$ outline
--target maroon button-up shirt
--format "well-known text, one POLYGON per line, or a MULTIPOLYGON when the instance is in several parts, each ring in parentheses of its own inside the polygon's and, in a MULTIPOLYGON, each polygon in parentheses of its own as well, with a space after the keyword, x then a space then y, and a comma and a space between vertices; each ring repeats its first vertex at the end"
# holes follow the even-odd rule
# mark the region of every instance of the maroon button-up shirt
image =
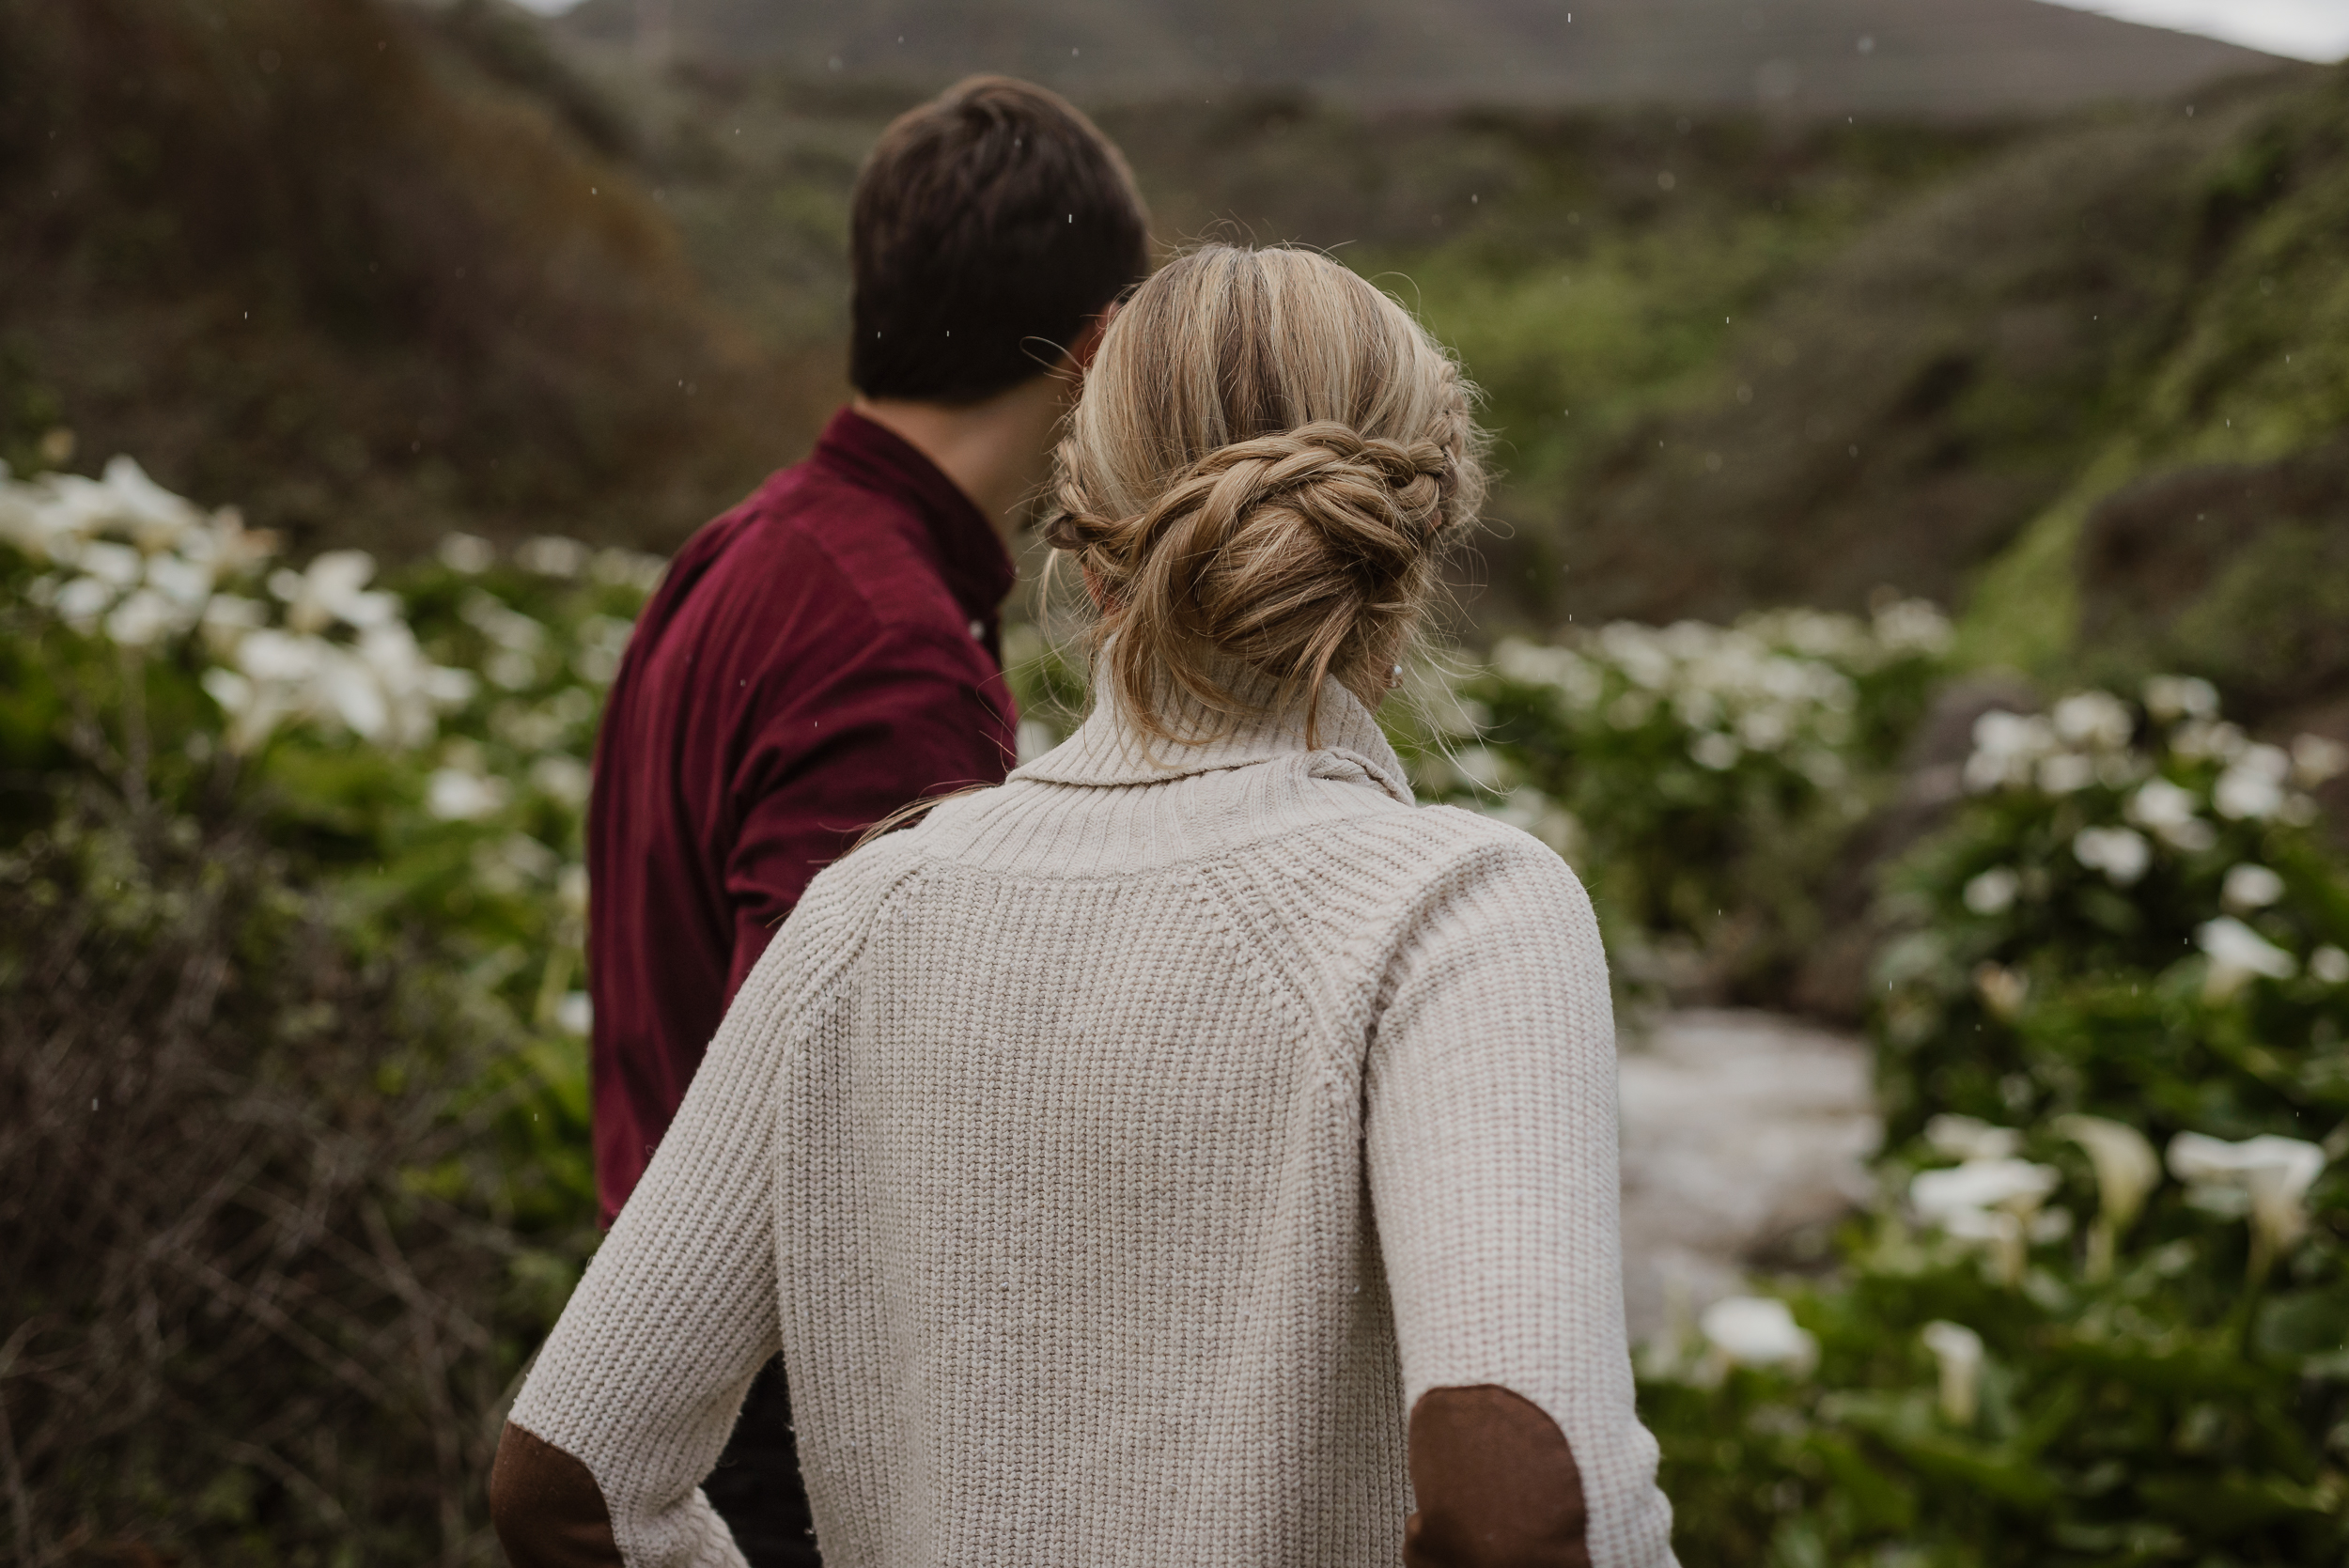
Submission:
POLYGON ((912 446, 881 427, 846 409, 833 417, 808 460, 774 475, 744 504, 706 526, 680 551, 638 623, 612 691, 597 742, 587 835, 594 1150, 603 1219, 616 1216, 669 1125, 727 1004, 811 878, 873 822, 923 795, 1003 780, 1015 754, 1016 711, 1000 669, 998 610, 1017 573, 998 534, 962 491, 912 446))

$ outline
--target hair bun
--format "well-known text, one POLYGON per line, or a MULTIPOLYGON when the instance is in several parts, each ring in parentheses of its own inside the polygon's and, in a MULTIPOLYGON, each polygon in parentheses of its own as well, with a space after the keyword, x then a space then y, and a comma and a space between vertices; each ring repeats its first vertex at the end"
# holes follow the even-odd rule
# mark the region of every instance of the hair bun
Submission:
MULTIPOLYGON (((1347 647, 1415 611, 1433 564, 1435 540, 1443 524, 1448 454, 1436 442, 1369 438, 1341 422, 1320 421, 1217 447, 1188 466, 1137 517, 1109 520, 1088 512, 1072 488, 1065 488, 1047 536, 1059 548, 1075 550, 1123 604, 1123 618, 1152 646, 1208 645, 1283 682, 1314 683, 1347 647)), ((1196 696, 1208 696, 1211 680, 1194 660, 1177 657, 1171 673, 1196 696)))
POLYGON ((1446 455, 1432 440, 1405 442, 1364 436, 1346 425, 1325 419, 1287 431, 1227 444, 1201 458, 1174 489, 1208 480, 1216 492, 1212 502, 1238 514, 1294 498, 1310 520, 1345 524, 1348 533, 1360 522, 1385 521, 1404 536, 1398 542, 1418 549, 1440 523, 1446 455))
MULTIPOLYGON (((1432 440, 1407 442, 1364 436, 1337 421, 1318 421, 1292 430, 1227 444, 1205 456, 1176 478, 1153 512, 1160 522, 1192 505, 1211 505, 1234 518, 1294 497, 1306 520, 1348 526, 1374 520, 1387 521, 1408 545, 1423 548, 1442 523, 1450 464, 1445 450, 1432 440), (1310 503, 1301 492, 1315 490, 1310 503)), ((1065 485, 1039 530, 1051 548, 1078 552, 1123 532, 1117 521, 1090 515, 1071 488, 1065 485)), ((1161 532, 1143 519, 1141 544, 1161 532)))
POLYGON ((1095 627, 1121 694, 1143 726, 1167 735, 1160 705, 1180 696, 1231 717, 1266 706, 1233 663, 1273 678, 1285 700, 1305 698, 1308 739, 1324 682, 1332 676, 1361 691, 1392 667, 1439 583, 1442 547, 1473 520, 1482 492, 1481 440, 1470 415, 1473 395, 1453 362, 1398 303, 1322 255, 1210 246, 1169 264, 1135 293, 1108 332, 1056 458, 1057 486, 1044 536, 1077 562, 1102 613, 1095 627))

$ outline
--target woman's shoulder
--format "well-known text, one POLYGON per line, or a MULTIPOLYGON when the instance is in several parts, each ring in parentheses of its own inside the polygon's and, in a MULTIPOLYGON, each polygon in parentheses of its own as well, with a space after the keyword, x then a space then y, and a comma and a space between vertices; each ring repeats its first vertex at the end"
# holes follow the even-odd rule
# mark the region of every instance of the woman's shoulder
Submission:
POLYGON ((1464 862, 1491 863, 1580 886, 1573 870, 1553 847, 1525 830, 1495 816, 1452 804, 1408 804, 1385 802, 1385 809, 1366 809, 1332 825, 1331 839, 1338 843, 1353 836, 1392 846, 1393 871, 1409 878, 1442 877, 1464 862))
POLYGON ((1454 910, 1511 910, 1510 923, 1530 927, 1553 926, 1579 938, 1595 929, 1590 899, 1575 872, 1554 849, 1521 828, 1452 805, 1400 806, 1368 811, 1240 848, 1227 862, 1244 882, 1260 885, 1274 905, 1293 905, 1299 920, 1337 932, 1409 929, 1454 910))
POLYGON ((913 831, 902 829, 880 834, 862 844, 819 872, 809 883, 801 899, 780 927, 769 952, 788 946, 803 961, 824 967, 821 955, 854 947, 893 895, 919 872, 925 861, 913 844, 913 831))

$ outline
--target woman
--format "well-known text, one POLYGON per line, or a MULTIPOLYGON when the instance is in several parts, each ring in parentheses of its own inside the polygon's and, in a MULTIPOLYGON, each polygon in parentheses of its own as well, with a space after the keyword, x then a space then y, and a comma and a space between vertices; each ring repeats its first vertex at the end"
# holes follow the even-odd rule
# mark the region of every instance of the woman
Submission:
POLYGON ((1076 562, 1098 609, 1094 710, 1075 737, 997 788, 956 798, 824 872, 741 991, 660 1152, 554 1331, 513 1410, 492 1485, 498 1527, 518 1563, 739 1561, 698 1492, 753 1374, 781 1350, 822 1552, 838 1568, 960 1564, 1668 1564, 1670 1514, 1633 1403, 1621 1306, 1611 1022, 1604 962, 1588 900, 1558 857, 1516 830, 1455 809, 1418 809, 1373 716, 1483 484, 1467 390, 1453 364, 1396 303, 1318 255, 1207 247, 1160 271, 1114 319, 1061 448, 1052 542, 1076 562))

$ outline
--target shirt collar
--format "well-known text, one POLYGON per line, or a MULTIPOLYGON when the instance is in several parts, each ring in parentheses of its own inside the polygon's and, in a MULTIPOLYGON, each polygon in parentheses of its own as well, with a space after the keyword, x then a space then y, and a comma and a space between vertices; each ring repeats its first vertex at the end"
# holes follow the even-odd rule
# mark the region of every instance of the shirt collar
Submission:
POLYGON ((1220 727, 1204 708, 1189 704, 1174 727, 1178 735, 1206 735, 1208 738, 1190 741, 1150 737, 1130 721, 1125 704, 1108 679, 1108 660, 1097 660, 1090 714, 1073 735, 1058 748, 1012 772, 1011 778, 1054 784, 1107 787, 1147 784, 1293 757, 1313 757, 1316 776, 1362 776, 1392 798, 1408 804, 1414 802, 1405 770, 1370 710, 1336 679, 1326 680, 1319 701, 1315 746, 1308 747, 1301 700, 1278 709, 1268 705, 1277 692, 1270 682, 1260 677, 1234 683, 1238 693, 1255 711, 1233 723, 1220 727))
POLYGON ((848 407, 834 413, 817 443, 812 463, 847 482, 897 502, 919 519, 933 548, 942 579, 963 612, 975 620, 992 625, 1003 598, 1017 583, 1017 568, 1000 535, 966 494, 926 456, 897 434, 848 407))

